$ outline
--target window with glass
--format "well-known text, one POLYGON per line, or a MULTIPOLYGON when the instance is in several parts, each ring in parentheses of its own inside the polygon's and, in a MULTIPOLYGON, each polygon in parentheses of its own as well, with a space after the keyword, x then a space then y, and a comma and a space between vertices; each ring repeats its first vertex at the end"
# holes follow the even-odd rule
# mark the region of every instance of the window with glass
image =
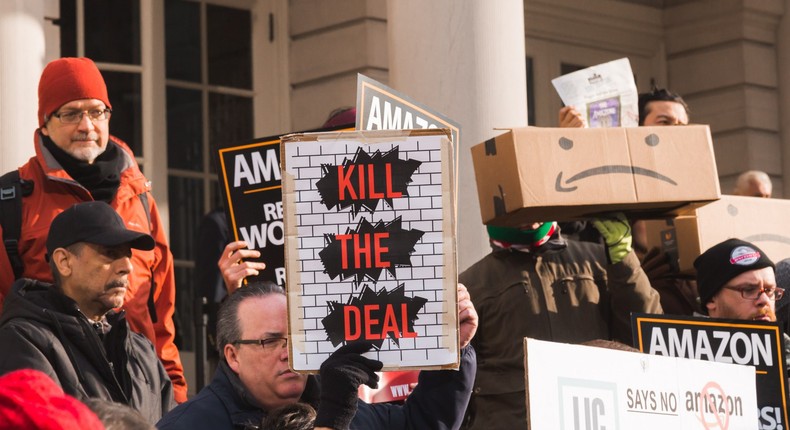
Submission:
POLYGON ((164 165, 165 159, 153 160, 154 154, 144 154, 143 119, 162 114, 166 116, 166 136, 157 136, 153 146, 147 141, 148 150, 166 145, 158 154, 167 153, 167 177, 151 178, 153 172, 147 173, 148 179, 154 180, 157 187, 168 187, 168 202, 159 202, 160 209, 168 212, 171 250, 174 256, 177 296, 175 322, 177 326, 177 344, 181 350, 194 351, 197 316, 195 297, 199 294, 194 284, 194 252, 199 225, 204 214, 223 203, 217 183, 216 152, 218 148, 254 138, 253 122, 252 15, 250 10, 239 8, 253 3, 230 0, 165 0, 162 8, 164 12, 164 66, 150 63, 158 57, 149 55, 144 62, 142 33, 155 21, 149 12, 162 6, 161 0, 59 0, 60 17, 55 23, 60 26, 61 56, 88 56, 96 62, 106 81, 112 106, 111 133, 129 144, 142 168, 145 160, 147 167, 164 165), (165 76, 153 76, 167 85, 163 101, 143 100, 143 79, 164 68, 165 76))
MULTIPOLYGON (((222 198, 217 185, 217 152, 219 148, 251 140, 254 136, 252 76, 252 17, 250 11, 208 1, 186 0, 166 0, 165 5, 165 21, 168 177, 170 208, 170 239, 178 277, 179 291, 176 304, 184 321, 195 322, 195 300, 200 294, 193 281, 196 240, 202 216, 211 210, 222 206, 222 198)), ((195 339, 194 324, 189 324, 182 332, 183 348, 190 349, 195 339)))

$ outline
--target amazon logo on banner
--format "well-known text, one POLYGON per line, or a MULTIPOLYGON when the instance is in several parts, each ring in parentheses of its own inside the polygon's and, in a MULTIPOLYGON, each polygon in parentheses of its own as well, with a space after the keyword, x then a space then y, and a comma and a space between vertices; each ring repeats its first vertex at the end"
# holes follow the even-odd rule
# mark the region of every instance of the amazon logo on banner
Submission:
POLYGON ((401 338, 414 338, 418 336, 414 329, 414 322, 417 318, 418 313, 428 300, 419 296, 411 297, 405 296, 404 285, 400 283, 398 287, 389 292, 385 288, 376 293, 366 285, 357 296, 352 296, 347 304, 334 301, 328 302, 330 313, 321 321, 329 339, 335 347, 343 343, 361 340, 371 341, 377 349, 381 347, 385 339, 389 338, 398 345, 401 338))
MULTIPOLYGON (((618 174, 641 175, 659 180, 675 186, 678 185, 676 181, 664 175, 652 170, 636 166, 626 165, 602 165, 579 172, 568 178, 563 183, 563 171, 558 172, 555 182, 555 190, 558 192, 570 192, 575 191, 578 187, 572 184, 590 177, 608 174, 618 174)), ((564 150, 569 151, 573 149, 574 144, 573 140, 564 137, 559 139, 558 144, 564 150)), ((652 147, 659 145, 660 141, 659 137, 653 133, 645 137, 645 145, 652 147)))
POLYGON ((354 275, 356 284, 360 284, 365 278, 377 283, 384 268, 394 277, 396 266, 411 266, 410 254, 414 252, 414 247, 425 232, 415 229, 403 230, 401 217, 397 217, 393 221, 386 223, 379 221, 374 225, 362 218, 356 230, 348 229, 346 233, 337 235, 331 234, 325 235, 326 247, 318 253, 329 278, 334 279, 340 276, 342 280, 354 275))
POLYGON ((379 151, 369 154, 359 147, 351 160, 347 159, 340 165, 334 165, 326 164, 322 165, 322 178, 316 182, 317 189, 322 199, 322 203, 329 209, 335 208, 339 211, 350 207, 355 217, 363 208, 373 214, 379 201, 384 200, 391 208, 393 199, 408 196, 407 186, 412 180, 412 176, 422 162, 412 159, 400 160, 398 146, 383 154, 379 151))

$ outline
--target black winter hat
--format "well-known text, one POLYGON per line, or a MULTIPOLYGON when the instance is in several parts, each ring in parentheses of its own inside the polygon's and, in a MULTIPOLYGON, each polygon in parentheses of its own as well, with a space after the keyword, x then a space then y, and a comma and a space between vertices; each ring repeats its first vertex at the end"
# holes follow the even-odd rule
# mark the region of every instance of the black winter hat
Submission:
POLYGON ((697 274, 697 280, 701 306, 704 311, 705 306, 726 283, 742 273, 767 267, 775 268, 774 263, 754 244, 738 239, 729 239, 710 248, 697 258, 694 262, 697 274))
POLYGON ((135 249, 150 250, 155 247, 155 240, 149 234, 127 229, 122 218, 113 208, 103 201, 94 201, 75 204, 59 214, 52 221, 46 244, 48 255, 52 255, 53 251, 59 248, 64 248, 79 242, 84 242, 111 247, 126 244, 135 249))

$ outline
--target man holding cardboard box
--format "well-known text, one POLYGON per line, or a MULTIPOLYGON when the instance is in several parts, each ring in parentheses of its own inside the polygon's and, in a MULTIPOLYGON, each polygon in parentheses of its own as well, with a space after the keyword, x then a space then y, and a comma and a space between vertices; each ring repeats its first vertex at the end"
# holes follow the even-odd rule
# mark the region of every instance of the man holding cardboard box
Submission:
MULTIPOLYGON (((634 244, 641 257, 643 269, 647 273, 653 287, 659 292, 662 306, 667 313, 682 315, 691 315, 698 309, 696 284, 693 279, 673 273, 666 254, 657 248, 648 250, 645 227, 644 223, 636 221, 633 225, 635 239, 634 244)), ((649 92, 640 94, 638 102, 640 126, 658 126, 685 125, 689 123, 690 111, 688 106, 681 96, 669 90, 655 88, 649 92)), ((559 110, 559 127, 587 127, 586 123, 579 112, 572 106, 566 106, 559 110)), ((563 225, 563 229, 582 240, 588 240, 595 236, 595 232, 585 226, 585 222, 576 222, 563 225)))
POLYGON ((535 223, 524 229, 488 226, 488 232, 495 250, 461 274, 459 280, 468 288, 480 316, 480 326, 472 342, 479 356, 476 381, 467 414, 467 429, 522 428, 527 421, 523 341, 524 337, 563 342, 577 343, 600 338, 631 342, 630 312, 662 313, 658 295, 651 287, 631 246, 632 239, 628 222, 621 213, 612 219, 596 220, 592 223, 604 238, 607 245, 562 239, 557 223, 535 223))

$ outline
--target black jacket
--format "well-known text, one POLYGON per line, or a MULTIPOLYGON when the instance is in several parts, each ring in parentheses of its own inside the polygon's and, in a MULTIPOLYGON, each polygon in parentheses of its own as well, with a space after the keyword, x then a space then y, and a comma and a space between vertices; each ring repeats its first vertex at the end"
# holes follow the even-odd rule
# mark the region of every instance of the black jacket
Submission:
MULTIPOLYGON (((472 390, 476 366, 476 357, 474 348, 470 346, 462 350, 460 370, 421 371, 417 386, 404 405, 368 404, 360 400, 357 412, 351 424, 351 429, 403 430, 442 430, 459 428, 472 390)), ((256 406, 236 375, 222 360, 212 382, 195 397, 174 409, 157 424, 158 430, 227 430, 258 429, 267 412, 256 406)), ((301 400, 316 407, 317 390, 315 378, 311 376, 301 400)))
POLYGON ((28 279, 19 279, 14 285, 11 294, 6 298, 0 324, 0 374, 23 368, 37 369, 47 374, 63 388, 64 392, 79 399, 99 398, 129 405, 140 412, 152 425, 173 406, 173 390, 169 377, 157 357, 153 346, 144 336, 130 331, 123 312, 110 312, 106 319, 108 324, 93 323, 79 311, 78 304, 48 284, 28 279))

